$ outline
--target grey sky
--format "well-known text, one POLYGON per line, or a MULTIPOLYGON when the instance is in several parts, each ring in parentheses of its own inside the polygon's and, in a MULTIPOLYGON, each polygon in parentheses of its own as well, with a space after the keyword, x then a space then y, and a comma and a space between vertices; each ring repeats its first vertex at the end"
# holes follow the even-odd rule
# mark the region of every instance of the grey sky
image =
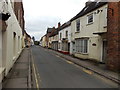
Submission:
POLYGON ((35 36, 36 41, 37 40, 41 40, 39 39, 46 33, 47 27, 53 27, 53 26, 57 27, 57 23, 60 22, 62 24, 66 22, 76 15, 76 14, 80 12, 81 9, 85 6, 85 2, 89 0, 30 0, 32 1, 28 0, 23 0, 24 9, 25 13, 26 30, 31 36, 35 36))

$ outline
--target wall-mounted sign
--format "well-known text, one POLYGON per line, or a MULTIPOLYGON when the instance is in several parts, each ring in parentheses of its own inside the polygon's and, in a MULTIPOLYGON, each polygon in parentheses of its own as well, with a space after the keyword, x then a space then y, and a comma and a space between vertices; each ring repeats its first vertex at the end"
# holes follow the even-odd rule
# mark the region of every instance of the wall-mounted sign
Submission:
POLYGON ((94 44, 93 42, 92 46, 96 46, 95 42, 94 44))

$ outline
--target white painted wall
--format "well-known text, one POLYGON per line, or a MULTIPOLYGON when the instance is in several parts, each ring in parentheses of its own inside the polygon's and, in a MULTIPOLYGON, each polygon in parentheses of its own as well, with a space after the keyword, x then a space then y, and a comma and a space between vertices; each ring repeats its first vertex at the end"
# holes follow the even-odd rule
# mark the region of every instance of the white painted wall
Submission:
POLYGON ((100 32, 107 32, 107 28, 103 28, 107 25, 107 9, 108 5, 105 5, 101 7, 96 10, 95 10, 91 12, 86 15, 83 16, 79 18, 78 19, 80 19, 80 24, 81 24, 80 28, 81 28, 79 33, 75 33, 76 29, 76 22, 77 18, 76 20, 72 21, 71 24, 71 37, 72 35, 71 40, 74 41, 75 41, 75 38, 80 38, 87 37, 89 38, 88 45, 88 54, 85 54, 75 53, 75 56, 86 59, 94 59, 98 61, 102 60, 101 59, 101 54, 102 50, 101 52, 102 44, 101 45, 102 41, 102 38, 98 35, 93 34, 93 33, 100 32), (93 24, 88 25, 87 22, 87 15, 91 14, 92 12, 94 16, 94 20, 93 24), (98 14, 95 14, 95 11, 96 13, 98 9, 100 10, 104 10, 98 14), (96 43, 96 46, 92 46, 93 43, 96 43))
MULTIPOLYGON (((59 48, 60 52, 62 48, 62 45, 60 45, 62 42, 62 38, 66 38, 66 31, 68 31, 68 42, 72 43, 71 42, 71 25, 59 31, 58 36, 59 34, 58 38, 59 36, 59 46, 60 44, 59 48), (61 41, 60 38, 60 32, 62 34, 61 41)), ((71 46, 71 45, 70 44, 70 46, 71 46)), ((71 47, 70 48, 71 50, 71 47)))
MULTIPOLYGON (((2 87, 1 88, 2 85, 1 84, 3 76, 2 78, 3 69, 4 70, 2 66, 2 59, 3 61, 2 56, 2 30, 0 30, 0 90, 2 87)), ((0 0, 0 14, 1 12, 6 13, 6 8, 7 8, 4 3, 4 0, 0 0)), ((0 25, 1 28, 3 26, 1 25, 0 25)))
POLYGON ((60 33, 62 33, 62 38, 66 38, 66 31, 68 31, 68 42, 71 42, 71 26, 69 26, 59 31, 59 42, 61 42, 60 37, 60 33))
POLYGON ((20 27, 15 15, 11 4, 12 3, 8 2, 8 11, 10 12, 11 16, 6 22, 8 26, 7 29, 3 34, 3 48, 2 46, 3 50, 3 60, 2 64, 3 62, 3 67, 7 68, 6 69, 6 76, 7 74, 13 65, 16 60, 20 54, 22 49, 22 32, 21 27, 20 27), (13 32, 17 33, 16 34, 16 38, 15 36, 16 44, 15 42, 16 47, 13 47, 14 40, 13 39, 13 32), (15 53, 16 53, 14 57, 13 51, 14 49, 12 48, 15 48, 15 53), (18 42, 18 37, 20 37, 20 39, 18 42))
POLYGON ((45 47, 46 47, 46 36, 43 36, 42 42, 42 46, 45 47))
POLYGON ((2 31, 0 29, 0 69, 2 66, 2 31))

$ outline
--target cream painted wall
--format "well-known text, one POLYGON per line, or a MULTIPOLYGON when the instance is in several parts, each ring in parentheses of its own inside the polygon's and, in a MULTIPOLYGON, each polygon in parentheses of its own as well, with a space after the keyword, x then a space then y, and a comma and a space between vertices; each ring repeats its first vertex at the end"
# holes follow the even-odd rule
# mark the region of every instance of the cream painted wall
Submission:
POLYGON ((58 41, 58 35, 54 35, 56 36, 49 37, 49 43, 52 43, 52 41, 58 41))
POLYGON ((7 21, 8 22, 6 22, 8 26, 7 29, 3 34, 3 60, 4 58, 3 63, 3 65, 6 69, 6 76, 7 74, 13 65, 16 60, 20 54, 22 50, 22 45, 21 47, 22 43, 22 32, 21 27, 20 27, 15 15, 13 10, 12 7, 12 6, 10 2, 8 2, 8 11, 10 12, 11 16, 7 21), (13 33, 15 32, 16 34, 15 40, 16 40, 15 44, 16 46, 14 47, 13 43, 14 43, 13 33), (15 49, 15 56, 13 52, 13 50, 15 49), (18 37, 20 38, 18 42, 18 37))
POLYGON ((96 10, 95 10, 91 12, 86 15, 83 16, 79 18, 78 19, 80 19, 80 24, 81 24, 80 28, 80 32, 75 33, 76 29, 76 22, 77 18, 76 20, 72 21, 71 24, 71 37, 72 35, 71 40, 74 41, 75 41, 75 38, 81 38, 85 37, 89 38, 88 43, 88 54, 85 54, 75 53, 75 56, 86 59, 94 59, 98 61, 101 61, 102 49, 102 38, 98 35, 93 34, 93 33, 100 32, 107 32, 107 28, 104 27, 107 26, 107 9, 108 5, 105 5, 101 7, 96 10), (93 24, 88 25, 87 22, 87 15, 92 14, 93 12, 94 20, 93 24), (104 10, 98 14, 94 14, 96 13, 98 9, 100 10, 104 10), (91 45, 94 43, 97 45, 95 46, 91 45))
POLYGON ((58 35, 54 35, 56 36, 53 36, 51 41, 58 41, 58 35))
POLYGON ((42 40, 42 46, 45 47, 46 45, 46 36, 44 36, 42 40))
MULTIPOLYGON (((62 36, 61 39, 64 38, 66 38, 66 31, 68 31, 68 42, 72 43, 71 42, 71 25, 59 31, 58 36, 59 34, 58 38, 59 44, 59 49, 61 52, 62 46, 61 42, 62 44, 62 40, 60 40, 60 32, 62 36)), ((70 44, 70 49, 71 49, 71 45, 70 44)), ((71 51, 71 50, 70 50, 70 51, 71 51)))
POLYGON ((61 42, 60 38, 60 33, 62 33, 62 37, 61 38, 66 38, 66 31, 68 31, 68 42, 71 42, 71 26, 69 26, 59 31, 59 42, 61 42))
POLYGON ((0 69, 2 66, 2 31, 0 29, 0 69))

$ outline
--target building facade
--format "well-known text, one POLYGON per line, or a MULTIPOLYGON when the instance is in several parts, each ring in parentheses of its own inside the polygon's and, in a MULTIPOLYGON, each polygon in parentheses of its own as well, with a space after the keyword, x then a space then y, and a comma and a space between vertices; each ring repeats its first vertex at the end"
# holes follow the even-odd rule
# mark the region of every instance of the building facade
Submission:
POLYGON ((45 34, 41 39, 41 46, 43 47, 47 47, 46 36, 45 34))
POLYGON ((106 37, 98 35, 101 34, 103 34, 107 32, 107 7, 108 7, 107 3, 103 2, 95 2, 93 3, 87 4, 86 2, 86 5, 81 12, 74 17, 73 17, 71 21, 72 21, 71 24, 71 28, 72 32, 71 30, 72 38, 71 36, 72 41, 72 45, 73 51, 72 51, 75 56, 83 59, 88 59, 95 60, 99 62, 105 62, 106 55, 106 51, 103 51, 104 48, 106 50, 106 47, 104 47, 106 44, 106 37), (105 56, 103 56, 104 54, 105 56))
MULTIPOLYGON (((0 14, 2 14, 2 18, 0 18, 4 23, 1 24, 0 26, 2 26, 2 29, 0 31, 0 40, 1 38, 0 43, 0 77, 1 75, 0 80, 1 81, 3 77, 7 75, 9 71, 12 67, 16 60, 19 56, 22 50, 22 42, 23 32, 23 28, 20 26, 25 24, 22 21, 20 25, 18 18, 17 20, 17 17, 15 13, 14 13, 17 8, 13 6, 17 3, 14 2, 14 0, 10 1, 12 0, 3 0, 1 1, 0 2, 0 8, 1 6, 0 11, 1 11, 0 14), (7 17, 9 18, 6 18, 7 17)), ((24 12, 23 10, 23 6, 21 5, 22 6, 18 8, 22 8, 22 12, 24 12)), ((25 18, 22 18, 20 17, 21 20, 25 18)), ((22 3, 21 1, 20 3, 22 3)), ((22 13, 21 15, 23 15, 22 13)))
MULTIPOLYGON (((91 2, 86 2, 86 4, 84 8, 74 17, 70 20, 71 25, 66 25, 66 23, 61 26, 60 27, 58 37, 59 37, 58 44, 58 50, 65 53, 70 52, 70 54, 82 59, 89 59, 98 62, 106 64, 106 66, 108 69, 120 71, 120 30, 120 1, 116 2, 102 2, 99 0, 95 0, 95 2, 89 1, 91 2)), ((49 39, 50 43, 52 43, 54 37, 52 37, 49 39)), ((54 44, 51 44, 51 48, 52 47, 54 47, 54 44)))
POLYGON ((71 50, 70 51, 71 37, 71 22, 69 21, 65 23, 60 27, 59 34, 59 49, 57 49, 61 52, 66 53, 64 54, 69 54, 71 50))
POLYGON ((46 46, 47 48, 51 48, 51 41, 49 41, 50 39, 49 38, 52 33, 54 33, 55 29, 55 27, 51 28, 48 28, 46 34, 46 46))
POLYGON ((50 48, 54 50, 58 50, 58 33, 59 29, 57 29, 54 31, 55 32, 51 34, 49 38, 50 43, 51 47, 50 48))

